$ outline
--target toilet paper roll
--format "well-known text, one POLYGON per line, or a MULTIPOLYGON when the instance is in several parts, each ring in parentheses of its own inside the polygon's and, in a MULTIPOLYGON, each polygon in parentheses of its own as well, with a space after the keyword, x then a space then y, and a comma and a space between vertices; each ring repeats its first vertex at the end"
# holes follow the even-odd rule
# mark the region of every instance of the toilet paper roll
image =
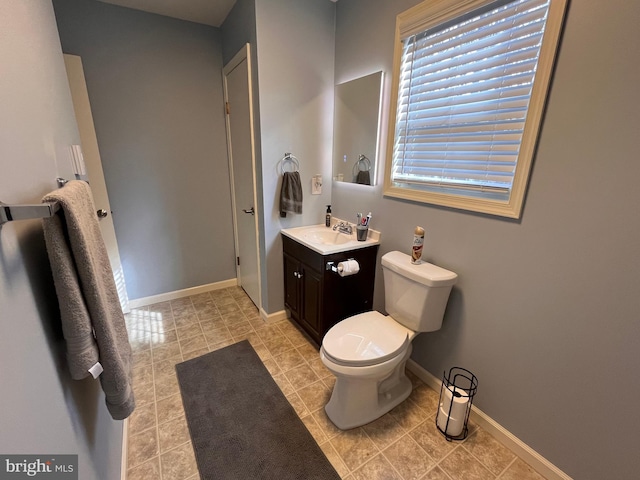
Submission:
POLYGON ((448 435, 455 437, 461 434, 463 430, 467 411, 467 406, 469 402, 469 394, 464 390, 458 388, 454 389, 456 393, 463 396, 458 397, 453 395, 453 386, 444 386, 442 398, 439 407, 437 419, 437 426, 448 435), (448 426, 446 422, 449 417, 448 426))
POLYGON ((357 274, 359 271, 359 263, 355 260, 349 260, 342 262, 338 263, 337 267, 338 273, 341 277, 357 274))

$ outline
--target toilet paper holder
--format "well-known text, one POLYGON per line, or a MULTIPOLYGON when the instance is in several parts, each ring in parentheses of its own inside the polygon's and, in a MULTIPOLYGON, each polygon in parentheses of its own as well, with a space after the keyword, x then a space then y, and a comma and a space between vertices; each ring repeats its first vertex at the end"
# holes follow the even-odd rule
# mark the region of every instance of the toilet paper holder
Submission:
POLYGON ((438 411, 436 417, 436 425, 439 431, 446 437, 447 441, 458 440, 462 440, 466 438, 468 434, 468 421, 473 399, 477 391, 478 383, 478 379, 473 373, 466 369, 459 367, 452 367, 448 374, 444 371, 443 378, 438 405, 438 411))
MULTIPOLYGON (((337 262, 329 261, 328 263, 327 261, 325 268, 326 270, 330 270, 336 273, 340 273, 339 267, 339 263, 341 263, 342 262, 337 262)), ((354 259, 354 258, 348 258, 347 261, 355 260, 354 259)))

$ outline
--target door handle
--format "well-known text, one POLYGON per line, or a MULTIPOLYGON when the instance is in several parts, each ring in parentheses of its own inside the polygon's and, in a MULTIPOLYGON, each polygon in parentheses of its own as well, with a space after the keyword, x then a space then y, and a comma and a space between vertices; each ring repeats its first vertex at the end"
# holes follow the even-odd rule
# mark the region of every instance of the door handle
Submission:
POLYGON ((248 214, 255 215, 255 211, 253 206, 249 209, 243 209, 243 212, 248 214))
POLYGON ((97 210, 96 215, 97 213, 98 218, 104 218, 108 216, 108 212, 104 209, 99 209, 101 210, 97 210))

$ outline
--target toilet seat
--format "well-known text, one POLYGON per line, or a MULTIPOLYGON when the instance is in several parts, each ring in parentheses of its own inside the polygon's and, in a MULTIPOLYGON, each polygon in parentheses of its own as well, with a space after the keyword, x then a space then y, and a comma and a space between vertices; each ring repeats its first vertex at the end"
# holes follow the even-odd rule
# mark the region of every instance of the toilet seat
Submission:
POLYGON ((348 366, 365 366, 376 365, 387 361, 405 351, 413 336, 414 332, 398 323, 392 318, 375 311, 370 311, 350 317, 340 322, 331 328, 324 337, 322 344, 324 353, 330 360, 339 365, 348 366))

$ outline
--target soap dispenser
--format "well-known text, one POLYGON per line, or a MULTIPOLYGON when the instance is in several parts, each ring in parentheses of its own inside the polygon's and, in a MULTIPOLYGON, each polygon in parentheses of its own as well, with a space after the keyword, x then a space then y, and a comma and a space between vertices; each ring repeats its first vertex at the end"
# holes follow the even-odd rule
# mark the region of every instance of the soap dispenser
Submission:
POLYGON ((331 205, 327 205, 327 207, 325 219, 325 225, 326 227, 330 227, 331 225, 331 205))

